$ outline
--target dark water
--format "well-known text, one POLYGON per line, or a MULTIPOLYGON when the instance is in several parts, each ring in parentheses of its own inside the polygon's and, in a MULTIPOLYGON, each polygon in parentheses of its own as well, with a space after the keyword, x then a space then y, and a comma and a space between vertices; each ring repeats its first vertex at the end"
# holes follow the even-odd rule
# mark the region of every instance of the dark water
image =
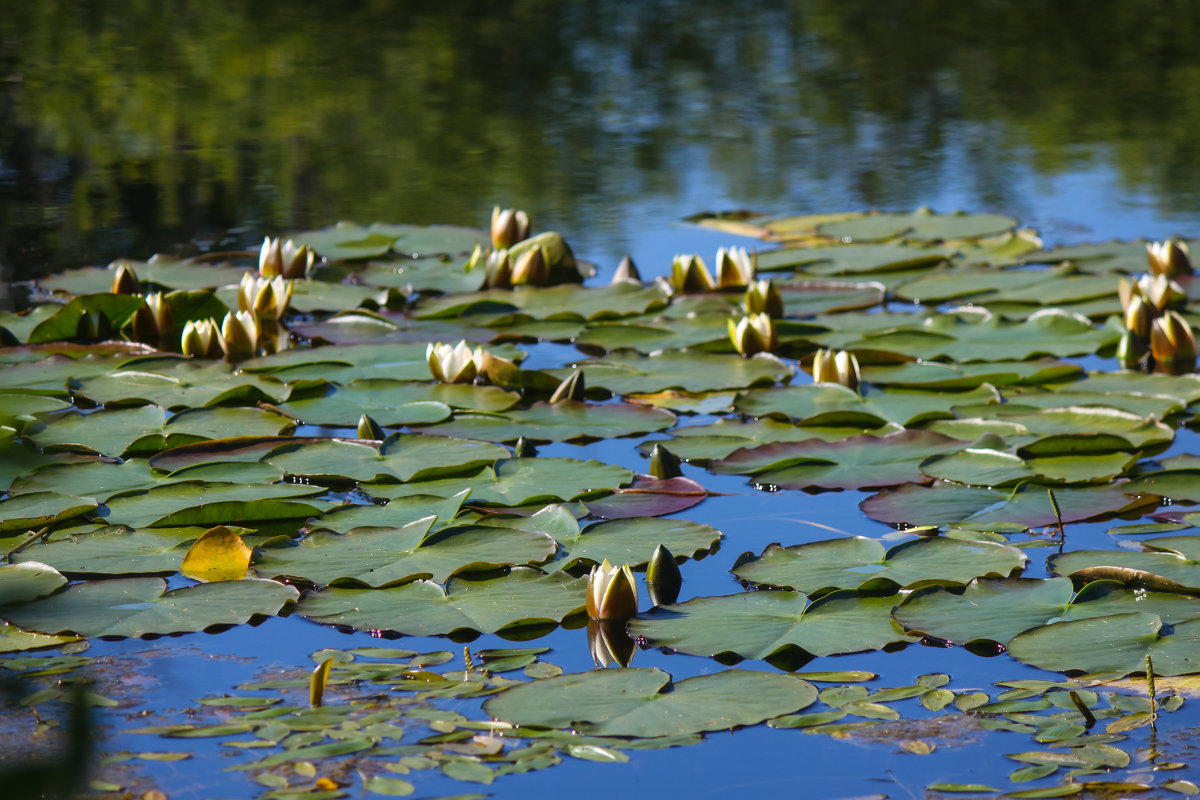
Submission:
POLYGON ((561 229, 580 252, 605 266, 629 251, 653 270, 689 240, 676 220, 703 209, 748 207, 773 213, 930 206, 1013 213, 1053 242, 1195 233, 1200 201, 1200 35, 1200 4, 1159 0, 1045 3, 932 1, 696 2, 344 2, 63 2, 8 3, 0 17, 0 274, 18 278, 115 258, 250 244, 269 233, 323 226, 340 219, 481 224, 494 203, 527 208, 539 229, 561 229))
MULTIPOLYGON (((609 269, 628 251, 647 272, 662 272, 674 251, 710 252, 729 238, 678 224, 683 216, 707 209, 749 208, 774 213, 930 207, 1012 213, 1053 243, 1200 233, 1200 3, 1135 0, 1056 2, 825 0, 785 3, 665 2, 276 2, 39 2, 6 2, 0 14, 0 282, 128 256, 252 246, 264 235, 323 226, 339 220, 484 224, 493 203, 527 208, 539 229, 560 229, 580 255, 609 269)), ((1007 768, 996 753, 1029 748, 1028 737, 997 733, 986 757, 978 748, 921 759, 818 737, 761 728, 710 737, 712 745, 638 755, 623 768, 581 762, 500 782, 496 795, 665 793, 726 797, 783 790, 802 797, 921 796, 930 780, 1002 780, 1007 768)), ((293 618, 167 642, 96 642, 89 654, 144 657, 155 674, 145 702, 176 707, 284 665, 301 665, 315 649, 372 643, 293 618)), ((689 593, 733 592, 728 566, 739 551, 825 537, 811 522, 878 537, 887 530, 849 510, 860 496, 785 497, 752 492, 742 481, 693 472, 708 488, 735 493, 705 502, 702 519, 727 533, 727 551, 687 568, 689 593)), ((955 674, 955 688, 994 681, 994 665, 959 650, 912 649, 829 660, 821 669, 876 669, 896 685, 934 668, 955 674)), ((182 765, 155 773, 173 797, 247 796, 254 790, 240 773, 206 772, 202 784, 182 765)), ((591 667, 583 631, 558 631, 548 639, 555 662, 573 671, 591 667)), ((644 653, 635 666, 660 666, 679 677, 722 668, 709 660, 644 653)), ((635 468, 642 463, 628 443, 594 456, 635 468)), ((420 793, 467 791, 447 779, 421 779, 420 793)), ((454 648, 443 640, 405 639, 402 647, 454 648)), ((116 734, 111 747, 146 748, 146 741, 116 734)), ((1046 676, 1009 661, 1004 677, 1046 676)), ((1079 527, 1100 546, 1105 526, 1079 527)), ((584 457, 578 447, 551 454, 584 457)))

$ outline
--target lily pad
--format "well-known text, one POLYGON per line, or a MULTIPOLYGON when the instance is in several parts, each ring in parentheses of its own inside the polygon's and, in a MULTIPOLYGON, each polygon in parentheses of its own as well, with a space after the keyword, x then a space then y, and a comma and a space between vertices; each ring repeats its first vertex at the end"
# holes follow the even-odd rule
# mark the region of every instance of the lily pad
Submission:
POLYGON ((1134 612, 1046 625, 1015 636, 1008 644, 1008 651, 1016 660, 1044 669, 1060 671, 1114 672, 1124 674, 1145 671, 1147 656, 1152 659, 1155 673, 1164 676, 1186 675, 1200 672, 1200 619, 1191 619, 1167 627, 1156 614, 1134 612))
POLYGON ((769 545, 759 558, 740 559, 733 571, 738 578, 755 584, 793 589, 810 594, 836 589, 920 588, 932 584, 947 585, 964 584, 974 578, 987 575, 1006 576, 1024 567, 1027 557, 1018 549, 1002 544, 935 537, 926 537, 902 543, 887 550, 877 541, 862 536, 816 542, 784 548, 776 544, 769 545))
MULTIPOLYGON (((790 368, 773 355, 762 352, 747 359, 736 355, 722 355, 679 350, 666 350, 646 356, 625 351, 611 354, 604 359, 576 362, 571 368, 583 370, 589 387, 602 387, 616 394, 643 393, 675 388, 691 392, 699 392, 773 384, 789 377, 792 373, 790 368)), ((570 369, 550 372, 563 380, 569 375, 570 369)))
POLYGON ((651 737, 720 730, 758 723, 776 716, 793 713, 814 703, 817 691, 810 684, 791 676, 733 669, 671 683, 671 675, 656 669, 622 669, 570 674, 516 686, 484 703, 485 713, 516 725, 574 729, 591 735, 651 737))
POLYGON ((298 597, 297 589, 272 581, 251 579, 193 585, 167 591, 165 581, 158 578, 127 578, 74 584, 52 596, 5 609, 6 619, 23 629, 50 634, 73 633, 85 637, 108 636, 132 637, 202 630, 210 626, 243 624, 256 615, 274 615, 298 597))
POLYGON ((46 564, 31 560, 15 564, 0 564, 0 606, 32 600, 52 593, 66 584, 67 580, 56 569, 46 564))
POLYGON ((398 434, 390 437, 376 448, 367 444, 341 440, 279 445, 263 457, 264 461, 279 467, 289 474, 317 479, 330 477, 361 481, 368 481, 382 478, 400 481, 423 480, 474 470, 512 455, 507 449, 487 442, 413 434, 398 434))
POLYGON ((501 414, 457 413, 451 421, 437 425, 417 428, 420 432, 448 436, 460 436, 498 442, 514 441, 520 437, 540 441, 569 441, 643 434, 671 427, 677 418, 667 410, 626 403, 594 404, 569 400, 553 403, 537 402, 527 409, 515 409, 501 414))
POLYGON ((698 597, 681 604, 656 607, 635 617, 629 624, 629 633, 655 647, 665 647, 688 654, 713 657, 729 654, 752 659, 767 659, 799 650, 810 657, 875 650, 893 642, 914 641, 890 617, 891 610, 902 598, 898 596, 873 596, 846 591, 832 593, 813 603, 802 593, 787 591, 758 591, 718 597, 698 597))
POLYGON ((381 590, 352 589, 331 587, 307 594, 297 606, 297 613, 317 622, 421 636, 448 634, 463 630, 493 633, 543 623, 557 624, 565 617, 582 609, 585 599, 586 577, 574 578, 563 571, 545 574, 534 568, 514 567, 507 576, 477 580, 466 576, 452 576, 444 589, 433 581, 420 580, 381 590))

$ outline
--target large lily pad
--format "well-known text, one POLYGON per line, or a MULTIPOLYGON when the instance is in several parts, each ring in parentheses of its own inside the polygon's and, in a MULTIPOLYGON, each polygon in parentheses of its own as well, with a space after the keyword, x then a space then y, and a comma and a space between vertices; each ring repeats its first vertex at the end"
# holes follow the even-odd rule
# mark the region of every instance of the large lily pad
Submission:
POLYGON ((40 491, 14 495, 0 502, 0 536, 9 535, 15 532, 23 532, 53 523, 71 519, 95 510, 99 504, 91 497, 70 496, 48 491, 40 491))
POLYGON ((964 584, 976 577, 986 575, 1007 576, 1025 565, 1027 558, 1020 550, 1003 544, 934 537, 926 537, 899 544, 887 550, 877 541, 862 536, 816 542, 784 548, 776 544, 769 545, 759 558, 740 560, 733 570, 737 578, 759 585, 788 588, 812 594, 833 589, 919 588, 931 584, 964 584))
POLYGON ((1190 619, 1167 627, 1157 614, 1134 612, 1059 623, 1039 627, 1016 636, 1008 643, 1008 652, 1019 661, 1044 669, 1060 671, 1114 672, 1125 673, 1144 672, 1148 656, 1152 659, 1155 673, 1164 676, 1186 675, 1200 672, 1200 619, 1190 619))
POLYGON ((46 562, 61 572, 73 575, 106 575, 167 574, 177 572, 190 543, 205 532, 203 527, 130 529, 124 526, 115 525, 88 530, 68 530, 51 535, 46 541, 30 546, 13 557, 18 561, 46 562))
POLYGON ((537 401, 529 409, 514 409, 502 414, 457 413, 452 420, 438 425, 418 428, 421 432, 449 436, 460 436, 497 442, 510 442, 522 437, 533 440, 564 441, 637 435, 670 428, 677 418, 669 411, 628 403, 595 404, 569 400, 553 403, 537 401))
POLYGON ((52 566, 33 560, 28 560, 23 563, 11 564, 0 564, 0 606, 32 600, 52 593, 66 584, 67 580, 52 566))
POLYGON ((932 455, 959 452, 965 443, 942 435, 918 430, 905 431, 882 436, 864 434, 829 443, 819 440, 771 444, 736 451, 726 458, 713 462, 709 467, 714 472, 752 475, 756 483, 790 489, 814 487, 833 489, 850 489, 890 485, 923 480, 920 463, 932 455))
POLYGON ((817 232, 823 236, 848 241, 877 241, 901 237, 921 241, 968 239, 977 239, 1005 232, 1015 227, 1017 223, 1016 219, 996 214, 973 214, 959 213, 940 215, 923 209, 912 213, 879 213, 841 221, 830 222, 817 226, 817 232))
POLYGON ((160 485, 146 490, 130 490, 111 497, 106 501, 108 522, 136 527, 166 527, 195 525, 209 527, 221 524, 252 526, 274 520, 303 519, 319 515, 329 504, 325 501, 307 499, 321 491, 319 487, 294 484, 241 484, 230 482, 185 481, 177 483, 160 485))
POLYGON ((785 415, 805 425, 855 425, 875 427, 891 422, 911 426, 937 419, 952 418, 956 407, 999 403, 1000 396, 992 386, 986 384, 965 392, 934 392, 895 390, 871 392, 864 396, 843 386, 826 383, 817 383, 795 386, 779 387, 740 395, 734 405, 737 411, 755 416, 770 414, 785 415))
POLYGON ((264 548, 253 569, 261 576, 301 578, 319 585, 338 583, 383 587, 425 578, 440 582, 460 571, 518 564, 538 564, 547 561, 556 551, 555 541, 547 534, 530 530, 508 529, 477 525, 454 526, 429 534, 432 516, 397 528, 358 527, 345 535, 321 529, 310 532, 298 545, 264 548))
POLYGON ((805 708, 816 700, 816 690, 808 683, 791 676, 739 670, 730 670, 671 683, 671 675, 656 669, 605 670, 559 676, 514 687, 484 703, 485 713, 516 725, 574 729, 592 735, 651 737, 720 730, 753 724, 805 708))
POLYGON ((815 602, 802 593, 787 591, 758 591, 725 596, 696 598, 677 605, 656 607, 635 617, 629 624, 630 635, 646 639, 647 644, 700 656, 722 656, 730 654, 751 659, 765 659, 798 651, 811 656, 823 656, 879 649, 892 642, 914 641, 891 619, 890 612, 902 597, 869 595, 846 591, 833 593, 815 602))
POLYGON ((575 578, 564 572, 543 573, 533 568, 514 567, 507 576, 476 580, 466 576, 452 576, 443 588, 433 581, 420 580, 381 590, 353 589, 331 587, 307 594, 297 606, 298 613, 317 622, 421 636, 452 633, 465 630, 490 633, 542 623, 556 623, 584 606, 587 577, 575 578))
POLYGON ((429 479, 462 472, 469 472, 511 455, 507 449, 487 442, 412 434, 392 435, 377 447, 352 441, 334 440, 279 445, 263 457, 264 461, 279 467, 289 474, 317 478, 337 478, 368 482, 382 477, 402 481, 429 479))
POLYGON ((5 616, 12 623, 26 630, 50 634, 73 633, 85 637, 108 636, 135 637, 150 634, 165 634, 202 630, 210 626, 243 624, 256 615, 274 615, 298 597, 297 589, 273 581, 250 579, 193 585, 167 591, 165 581, 158 578, 127 578, 74 584, 52 596, 6 609, 5 616))
MULTIPOLYGON (((698 392, 772 384, 791 376, 791 369, 776 357, 762 352, 750 358, 677 350, 666 350, 646 356, 626 351, 615 353, 603 359, 578 362, 572 367, 583 370, 589 387, 604 387, 616 394, 643 393, 675 388, 691 392, 698 392)), ((568 370, 551 373, 563 379, 569 374, 568 370)))

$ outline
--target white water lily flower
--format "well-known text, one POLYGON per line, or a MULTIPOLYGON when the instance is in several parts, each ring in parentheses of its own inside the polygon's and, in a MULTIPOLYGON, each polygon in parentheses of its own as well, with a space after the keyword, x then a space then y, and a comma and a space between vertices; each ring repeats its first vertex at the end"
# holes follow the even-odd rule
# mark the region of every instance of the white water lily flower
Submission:
POLYGON ((711 291, 716 288, 715 283, 704 262, 701 257, 695 254, 677 255, 673 259, 670 279, 670 283, 675 292, 704 292, 711 291))
POLYGON ((280 319, 286 313, 293 289, 292 281, 280 275, 269 278, 260 277, 248 272, 243 274, 238 293, 239 310, 253 312, 257 317, 267 319, 280 319))
POLYGON ((222 351, 219 344, 219 333, 217 325, 214 320, 202 320, 188 321, 185 326, 181 335, 181 350, 187 356, 197 358, 207 358, 214 357, 222 351))
POLYGON ((229 361, 240 361, 254 356, 257 352, 259 328, 257 319, 253 313, 248 311, 240 311, 235 314, 231 312, 227 313, 222 323, 218 340, 221 348, 229 361))
POLYGON ((784 303, 780 290, 771 279, 756 280, 748 286, 743 301, 744 308, 748 314, 764 313, 773 318, 783 317, 784 313, 784 303))
POLYGON ((815 382, 835 383, 857 391, 861 381, 859 365, 856 357, 848 351, 837 351, 821 349, 817 351, 814 357, 812 368, 813 377, 815 382))
POLYGON ((259 274, 264 278, 271 278, 281 275, 287 279, 304 278, 311 269, 315 261, 315 253, 305 244, 296 244, 292 239, 282 243, 279 238, 266 237, 260 249, 259 264, 259 274))
POLYGON ((596 620, 619 619, 628 619, 638 612, 638 595, 635 580, 628 564, 624 564, 619 567, 612 565, 606 558, 601 564, 593 567, 588 578, 586 606, 589 617, 596 620))
POLYGON ((170 306, 164 299, 162 293, 150 293, 144 298, 145 302, 134 314, 132 323, 134 338, 140 342, 152 343, 171 333, 174 327, 174 320, 170 306))
POLYGON ((755 269, 751 259, 745 248, 739 247, 719 248, 716 255, 716 268, 717 272, 716 283, 719 288, 730 288, 746 286, 752 283, 755 277, 755 269))
POLYGON ((1173 278, 1193 274, 1193 267, 1190 261, 1190 254, 1186 243, 1178 240, 1167 240, 1162 242, 1152 243, 1147 243, 1147 261, 1152 274, 1173 278))
POLYGON ((473 349, 467 345, 466 341, 462 340, 456 345, 432 343, 427 346, 427 363, 434 378, 445 383, 468 383, 474 380, 478 373, 481 349, 477 348, 473 349))
POLYGON ((752 355, 756 353, 773 351, 777 344, 777 337, 773 320, 766 313, 758 313, 745 316, 736 323, 731 318, 727 322, 727 327, 730 338, 737 352, 743 355, 752 355))

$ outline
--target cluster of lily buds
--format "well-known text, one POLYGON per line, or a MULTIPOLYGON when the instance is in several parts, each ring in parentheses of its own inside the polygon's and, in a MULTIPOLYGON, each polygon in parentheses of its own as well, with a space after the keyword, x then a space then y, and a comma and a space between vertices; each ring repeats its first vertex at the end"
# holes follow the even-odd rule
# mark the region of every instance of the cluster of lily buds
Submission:
POLYGON ((431 343, 427 346, 427 362, 432 375, 437 380, 447 383, 469 383, 474 381, 479 371, 481 348, 471 348, 464 339, 457 344, 431 343))
POLYGON ((1135 298, 1140 298, 1159 314, 1170 308, 1182 308, 1186 303, 1187 294, 1180 284, 1164 275, 1144 275, 1132 282, 1124 278, 1118 279, 1118 292, 1123 311, 1128 309, 1135 298))
MULTIPOLYGON (((1172 372, 1190 371, 1195 368, 1195 339, 1190 327, 1174 309, 1181 309, 1186 303, 1186 294, 1182 287, 1164 273, 1145 275, 1133 283, 1123 278, 1119 280, 1118 289, 1123 311, 1122 318, 1126 331, 1118 344, 1117 359, 1124 368, 1135 368, 1142 366, 1148 354, 1151 360, 1146 366, 1172 372)), ((1147 252, 1153 258, 1170 259, 1165 247, 1174 243, 1166 242, 1147 252)))
POLYGON ((763 313, 775 319, 784 316, 784 304, 782 296, 777 286, 769 278, 752 282, 748 285, 743 302, 744 308, 748 314, 763 313))
POLYGON ((243 274, 238 293, 239 310, 249 312, 260 318, 277 320, 282 318, 286 313, 293 289, 293 281, 278 274, 271 278, 260 277, 248 272, 243 274))
POLYGON ((717 275, 716 280, 717 288, 736 288, 746 286, 752 283, 755 278, 755 266, 746 249, 741 247, 734 247, 726 248, 722 247, 716 253, 716 265, 717 275))
POLYGON ((264 278, 271 278, 281 275, 286 279, 302 279, 310 272, 315 260, 315 253, 305 244, 298 245, 290 239, 281 243, 279 238, 266 237, 260 250, 259 263, 259 275, 264 278))
POLYGON ((605 559, 601 564, 593 567, 588 578, 586 605, 588 616, 596 620, 625 620, 635 615, 638 610, 638 595, 635 581, 628 563, 617 567, 605 559))
POLYGON ((702 258, 696 254, 676 255, 673 259, 670 278, 670 284, 674 291, 679 293, 694 292, 705 292, 714 290, 716 285, 702 258))
POLYGON ((174 329, 174 318, 170 306, 165 300, 161 293, 152 293, 145 296, 143 305, 135 311, 132 322, 132 330, 134 338, 138 341, 152 344, 158 342, 164 337, 168 336, 174 329))
POLYGON ((1147 260, 1151 274, 1174 278, 1193 274, 1193 267, 1190 260, 1190 255, 1186 243, 1175 239, 1154 243, 1147 243, 1147 260))
POLYGON ((133 269, 123 263, 117 267, 110 292, 114 294, 135 295, 142 293, 142 286, 133 269))
POLYGON ((189 321, 185 326, 181 336, 181 350, 186 356, 200 358, 215 358, 223 353, 227 361, 236 362, 253 357, 258 353, 262 329, 255 315, 250 311, 228 312, 219 326, 213 319, 189 321))
POLYGON ((816 352, 812 366, 812 373, 815 382, 835 383, 857 391, 861 381, 859 365, 856 357, 851 352, 822 349, 816 352))
POLYGON ((727 328, 730 339, 738 353, 749 356, 761 352, 772 352, 778 344, 776 330, 773 320, 765 313, 754 313, 743 317, 735 323, 732 318, 727 321, 727 328))
POLYGON ((528 214, 524 211, 512 209, 505 209, 495 206, 492 211, 490 231, 493 246, 498 249, 506 249, 529 237, 531 229, 528 214))
POLYGON ((184 355, 195 358, 214 358, 220 355, 222 351, 219 341, 220 332, 216 322, 211 319, 190 321, 186 323, 181 336, 181 349, 184 355))
POLYGON ((1197 357, 1195 336, 1189 324, 1176 311, 1168 311, 1153 321, 1150 332, 1150 352, 1156 367, 1165 371, 1176 374, 1195 371, 1197 357))

